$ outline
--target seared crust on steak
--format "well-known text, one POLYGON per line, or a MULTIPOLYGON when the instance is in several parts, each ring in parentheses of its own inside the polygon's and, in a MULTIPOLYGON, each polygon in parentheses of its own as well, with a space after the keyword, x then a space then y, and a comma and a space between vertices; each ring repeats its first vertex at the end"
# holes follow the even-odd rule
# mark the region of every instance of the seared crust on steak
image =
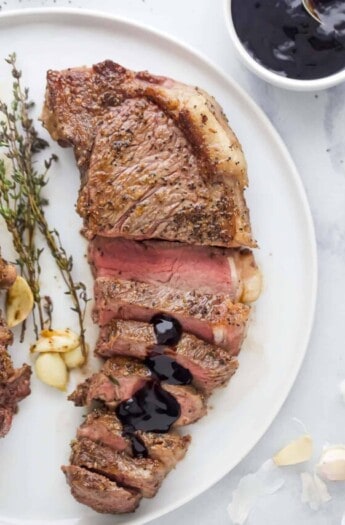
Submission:
MULTIPOLYGON (((205 393, 210 394, 215 388, 224 386, 236 371, 238 366, 238 362, 229 351, 204 342, 189 334, 184 334, 176 347, 165 347, 164 354, 173 358, 181 365, 190 370, 193 376, 193 384, 205 393)), ((156 342, 153 331, 152 326, 139 322, 118 320, 102 327, 95 352, 102 357, 111 357, 115 355, 124 355, 144 359, 149 356, 156 342)))
POLYGON ((140 492, 133 489, 127 488, 120 486, 115 482, 102 475, 84 468, 73 465, 61 467, 71 488, 71 492, 77 501, 88 506, 101 513, 119 514, 133 512, 136 510, 142 497, 140 492))
POLYGON ((167 473, 167 468, 160 462, 154 459, 148 458, 133 458, 127 455, 123 452, 116 451, 111 448, 104 445, 98 444, 86 438, 82 438, 75 441, 72 446, 71 464, 92 470, 113 480, 122 485, 139 490, 144 497, 150 498, 155 495, 167 473))
POLYGON ((162 77, 157 77, 145 72, 136 73, 108 60, 89 68, 75 68, 62 71, 48 71, 46 97, 42 120, 52 137, 64 145, 72 145, 83 179, 83 184, 78 203, 78 210, 82 217, 89 237, 96 235, 138 239, 157 238, 191 243, 224 246, 255 246, 251 233, 248 210, 242 192, 247 182, 246 164, 241 147, 217 102, 202 90, 162 77))
POLYGON ((118 319, 149 322, 155 313, 166 312, 174 316, 181 324, 185 331, 211 344, 215 344, 228 350, 234 355, 238 354, 245 334, 245 329, 250 310, 248 306, 238 303, 234 305, 226 295, 202 294, 195 290, 190 292, 176 291, 168 287, 149 285, 149 284, 103 277, 95 280, 95 297, 94 320, 103 326, 113 319, 118 319))

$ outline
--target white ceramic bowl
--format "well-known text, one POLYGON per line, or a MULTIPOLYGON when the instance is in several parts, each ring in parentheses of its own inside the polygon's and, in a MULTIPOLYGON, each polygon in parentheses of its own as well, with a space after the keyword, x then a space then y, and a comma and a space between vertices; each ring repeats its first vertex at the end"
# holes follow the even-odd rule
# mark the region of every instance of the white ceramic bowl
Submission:
POLYGON ((242 61, 248 68, 251 71, 264 80, 276 86, 287 89, 299 91, 316 91, 328 88, 339 84, 345 80, 345 68, 341 71, 324 78, 309 80, 301 80, 288 78, 278 74, 266 68, 255 60, 244 47, 237 34, 233 22, 231 12, 231 0, 224 0, 224 11, 227 27, 232 41, 242 61))

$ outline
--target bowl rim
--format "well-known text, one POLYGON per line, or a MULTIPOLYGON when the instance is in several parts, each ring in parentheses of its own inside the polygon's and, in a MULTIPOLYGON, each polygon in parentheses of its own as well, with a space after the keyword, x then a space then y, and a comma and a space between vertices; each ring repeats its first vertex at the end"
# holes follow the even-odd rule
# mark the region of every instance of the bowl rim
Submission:
POLYGON ((325 89, 332 87, 345 81, 345 69, 331 75, 318 79, 306 80, 294 79, 280 75, 262 65, 253 58, 246 49, 239 38, 235 29, 231 12, 231 6, 232 0, 223 0, 223 7, 226 24, 230 37, 239 56, 248 69, 264 80, 278 87, 299 91, 312 91, 325 89))

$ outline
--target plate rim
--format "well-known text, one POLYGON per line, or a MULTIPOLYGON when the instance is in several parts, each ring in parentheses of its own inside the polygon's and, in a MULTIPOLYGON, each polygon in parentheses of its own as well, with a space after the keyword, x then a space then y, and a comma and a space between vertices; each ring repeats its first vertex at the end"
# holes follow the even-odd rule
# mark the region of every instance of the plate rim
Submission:
MULTIPOLYGON (((188 503, 216 484, 236 467, 247 456, 263 437, 274 421, 288 397, 300 371, 309 345, 315 316, 318 284, 318 264, 317 247, 314 223, 304 186, 292 156, 280 135, 266 114, 246 91, 228 74, 224 72, 220 66, 214 64, 211 58, 187 43, 147 24, 139 22, 128 17, 108 13, 100 10, 69 7, 43 7, 37 8, 13 9, 0 13, 0 25, 7 20, 19 20, 37 16, 42 18, 38 23, 48 18, 54 23, 54 15, 67 16, 77 19, 105 21, 126 26, 152 35, 167 42, 196 59, 213 72, 232 88, 246 104, 250 110, 264 126, 276 145, 290 171, 290 176, 301 200, 301 210, 304 214, 306 231, 308 235, 309 249, 311 255, 309 281, 310 279, 309 306, 308 315, 305 319, 305 326, 303 338, 300 344, 301 349, 295 363, 282 395, 273 400, 270 415, 261 425, 260 430, 254 439, 249 441, 246 451, 232 464, 224 468, 206 488, 193 490, 186 496, 167 506, 163 512, 153 510, 145 517, 132 517, 130 523, 134 525, 143 525, 151 521, 164 516, 188 503)), ((6 518, 2 525, 73 525, 82 525, 84 517, 52 520, 29 520, 6 518)))

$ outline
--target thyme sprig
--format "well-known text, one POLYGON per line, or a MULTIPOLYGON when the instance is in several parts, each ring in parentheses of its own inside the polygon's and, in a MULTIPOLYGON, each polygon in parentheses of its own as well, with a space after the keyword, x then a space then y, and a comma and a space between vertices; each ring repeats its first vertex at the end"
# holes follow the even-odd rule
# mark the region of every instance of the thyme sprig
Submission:
POLYGON ((37 171, 34 156, 48 146, 47 142, 39 136, 29 112, 35 105, 29 98, 29 90, 21 85, 21 72, 16 65, 16 55, 12 54, 5 60, 11 67, 11 74, 13 79, 11 104, 7 104, 0 99, 0 148, 9 160, 10 169, 5 161, 0 159, 0 212, 12 237, 13 244, 18 256, 17 262, 33 293, 35 305, 33 316, 34 328, 37 337, 39 328, 51 325, 53 307, 51 299, 41 295, 40 284, 41 267, 40 260, 43 249, 36 245, 36 232, 41 233, 56 263, 67 289, 66 294, 70 295, 73 306, 72 310, 77 314, 79 326, 81 347, 85 357, 87 353, 87 346, 85 340, 85 313, 88 300, 85 283, 75 281, 72 274, 73 266, 73 258, 66 253, 57 230, 50 227, 45 216, 44 209, 48 202, 41 192, 48 182, 48 172, 53 162, 58 158, 53 154, 44 163, 44 169, 37 171), (44 314, 48 315, 46 320, 44 314))

